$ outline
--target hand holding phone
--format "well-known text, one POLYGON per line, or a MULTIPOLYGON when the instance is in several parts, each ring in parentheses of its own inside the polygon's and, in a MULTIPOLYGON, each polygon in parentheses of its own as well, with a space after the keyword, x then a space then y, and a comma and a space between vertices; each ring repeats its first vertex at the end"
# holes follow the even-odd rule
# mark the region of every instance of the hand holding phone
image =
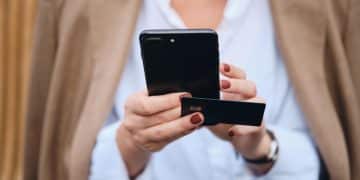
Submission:
POLYGON ((204 122, 204 116, 200 113, 193 113, 186 116, 180 117, 180 101, 181 97, 189 97, 189 93, 170 93, 165 95, 149 96, 145 90, 132 95, 126 100, 125 107, 125 113, 122 122, 117 131, 116 140, 119 149, 127 166, 130 176, 135 175, 143 169, 152 153, 160 150, 173 141, 194 131, 204 122))

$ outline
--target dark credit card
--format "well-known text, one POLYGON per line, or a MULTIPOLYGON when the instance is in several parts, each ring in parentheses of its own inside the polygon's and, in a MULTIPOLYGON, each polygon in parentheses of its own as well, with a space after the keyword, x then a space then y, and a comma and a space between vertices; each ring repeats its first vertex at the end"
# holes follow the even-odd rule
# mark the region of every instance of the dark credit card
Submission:
POLYGON ((205 121, 203 125, 215 125, 219 123, 246 125, 257 126, 261 125, 266 104, 262 103, 256 103, 240 101, 232 101, 213 99, 192 97, 190 98, 185 97, 181 99, 182 106, 181 115, 184 116, 196 112, 201 112, 205 117, 205 121))

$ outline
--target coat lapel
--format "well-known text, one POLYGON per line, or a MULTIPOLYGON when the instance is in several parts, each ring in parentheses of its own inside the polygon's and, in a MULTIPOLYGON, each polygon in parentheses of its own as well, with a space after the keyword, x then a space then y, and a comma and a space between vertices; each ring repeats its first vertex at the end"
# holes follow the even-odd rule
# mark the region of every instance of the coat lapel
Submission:
POLYGON ((93 147, 96 141, 96 137, 108 115, 112 105, 114 97, 127 56, 136 22, 137 17, 140 6, 140 0, 92 0, 89 4, 90 35, 92 51, 91 57, 94 62, 94 67, 89 91, 86 100, 84 108, 80 116, 80 120, 78 125, 67 161, 69 163, 70 179, 83 180, 88 179, 90 160, 93 147))
POLYGON ((272 0, 271 3, 278 41, 287 69, 289 76, 292 81, 300 104, 307 118, 309 127, 330 173, 332 179, 349 179, 349 169, 347 151, 344 139, 344 133, 342 132, 341 125, 332 102, 330 94, 327 87, 324 66, 326 62, 324 55, 326 33, 325 0, 272 0))

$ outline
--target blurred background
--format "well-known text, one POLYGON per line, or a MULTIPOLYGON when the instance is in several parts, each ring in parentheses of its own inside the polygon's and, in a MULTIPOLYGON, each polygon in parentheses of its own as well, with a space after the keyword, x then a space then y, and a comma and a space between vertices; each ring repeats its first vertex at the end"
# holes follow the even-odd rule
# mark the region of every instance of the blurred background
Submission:
POLYGON ((26 91, 28 82, 32 40, 34 21, 36 9, 36 0, 0 0, 0 180, 17 180, 22 178, 23 148, 23 139, 24 119, 26 99, 26 91))

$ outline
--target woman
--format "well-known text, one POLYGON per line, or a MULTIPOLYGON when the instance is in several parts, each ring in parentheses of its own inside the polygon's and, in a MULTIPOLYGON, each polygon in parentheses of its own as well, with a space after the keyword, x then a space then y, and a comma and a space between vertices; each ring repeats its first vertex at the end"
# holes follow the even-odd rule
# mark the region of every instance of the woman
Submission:
POLYGON ((360 149, 360 144, 355 138, 360 134, 359 115, 359 80, 354 78, 358 74, 359 62, 355 60, 360 57, 355 47, 359 45, 359 27, 356 20, 359 16, 359 3, 350 1, 287 1, 215 0, 182 1, 178 0, 96 1, 44 1, 40 3, 39 29, 35 53, 30 104, 28 115, 26 161, 37 165, 26 167, 26 177, 30 179, 125 179, 129 178, 148 179, 239 179, 262 177, 266 179, 310 179, 327 178, 328 173, 331 179, 355 179, 360 177, 358 171, 360 158, 355 152, 360 149), (219 33, 221 64, 220 71, 223 77, 220 83, 223 99, 256 101, 263 98, 267 104, 263 125, 259 127, 250 127, 235 125, 220 125, 213 127, 200 127, 204 120, 202 114, 198 113, 179 118, 180 97, 192 95, 185 92, 149 97, 146 93, 137 37, 140 31, 149 28, 213 28, 219 33), (275 146, 276 153, 269 153, 275 146))

